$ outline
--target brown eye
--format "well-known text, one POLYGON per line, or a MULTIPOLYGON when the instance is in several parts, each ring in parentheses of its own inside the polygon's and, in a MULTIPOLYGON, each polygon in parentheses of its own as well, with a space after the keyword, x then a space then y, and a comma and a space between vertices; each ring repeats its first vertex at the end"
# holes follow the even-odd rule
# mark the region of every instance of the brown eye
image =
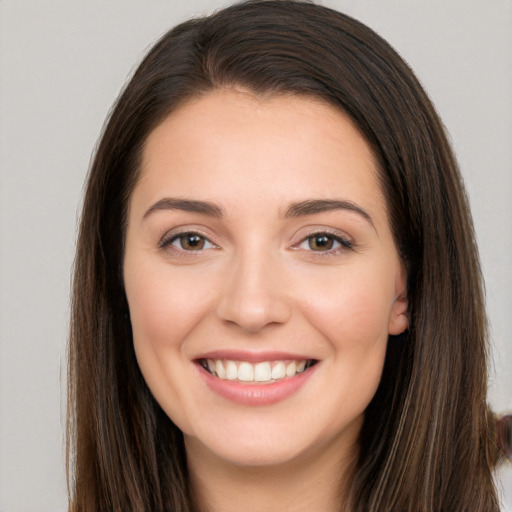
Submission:
POLYGON ((327 254, 338 254, 344 250, 353 249, 353 243, 349 239, 326 232, 317 232, 319 233, 314 233, 305 238, 297 247, 306 250, 314 252, 323 252, 327 254))
POLYGON ((311 250, 316 251, 326 251, 332 249, 334 242, 334 237, 330 235, 326 234, 317 234, 308 238, 308 245, 311 250))
POLYGON ((205 238, 202 236, 195 233, 185 233, 178 236, 175 240, 175 242, 178 242, 181 248, 188 251, 195 251, 202 250, 205 245, 205 238))
POLYGON ((209 240, 209 239, 197 232, 192 231, 188 231, 170 235, 172 234, 165 235, 159 243, 159 247, 163 249, 172 248, 176 251, 187 252, 198 252, 210 249, 216 249, 220 248, 209 240))

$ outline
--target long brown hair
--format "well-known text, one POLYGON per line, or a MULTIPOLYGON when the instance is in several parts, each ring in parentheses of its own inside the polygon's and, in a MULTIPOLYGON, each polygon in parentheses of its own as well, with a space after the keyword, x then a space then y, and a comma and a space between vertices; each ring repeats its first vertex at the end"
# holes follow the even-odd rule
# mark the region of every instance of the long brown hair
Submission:
POLYGON ((189 488, 182 434, 152 398, 139 370, 134 353, 122 277, 123 245, 128 200, 137 180, 141 150, 148 135, 169 114, 188 99, 225 86, 239 85, 261 95, 284 93, 313 96, 339 108, 353 119, 377 156, 395 242, 408 273, 409 331, 390 339, 381 385, 367 410, 360 438, 360 452, 349 496, 351 511, 450 512, 493 512, 499 510, 491 472, 496 457, 491 434, 492 420, 486 402, 487 376, 487 339, 480 267, 468 204, 457 166, 443 128, 431 102, 408 66, 384 40, 358 21, 330 9, 306 2, 287 0, 266 0, 240 3, 205 18, 188 21, 168 32, 150 51, 118 99, 106 125, 88 177, 75 264, 69 361, 68 426, 68 467, 71 511, 195 511, 192 493, 189 488))

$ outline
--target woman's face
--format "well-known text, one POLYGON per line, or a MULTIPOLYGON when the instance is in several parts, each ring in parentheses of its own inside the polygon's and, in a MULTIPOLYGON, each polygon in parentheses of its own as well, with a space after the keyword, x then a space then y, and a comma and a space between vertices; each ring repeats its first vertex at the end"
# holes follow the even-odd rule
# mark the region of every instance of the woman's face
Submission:
POLYGON ((389 334, 399 334, 407 328, 404 272, 393 241, 375 160, 366 142, 345 115, 333 107, 305 97, 280 95, 262 99, 243 91, 228 89, 212 92, 179 108, 151 133, 143 152, 141 176, 130 199, 124 263, 124 276, 137 359, 145 379, 158 403, 184 434, 189 454, 214 456, 239 465, 277 464, 328 453, 346 453, 354 448, 364 412, 378 387, 389 334))

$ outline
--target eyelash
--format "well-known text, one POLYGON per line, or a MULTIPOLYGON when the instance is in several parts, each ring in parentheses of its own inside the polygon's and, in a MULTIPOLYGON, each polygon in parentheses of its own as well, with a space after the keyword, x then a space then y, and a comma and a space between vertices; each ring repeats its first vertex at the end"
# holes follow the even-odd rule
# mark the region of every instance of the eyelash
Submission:
MULTIPOLYGON (((291 248, 296 249, 302 249, 323 256, 329 256, 336 255, 346 250, 354 250, 353 244, 350 240, 326 231, 318 231, 309 234, 296 245, 291 248), (311 241, 322 237, 326 238, 328 243, 335 244, 339 244, 338 247, 329 247, 325 250, 314 250, 311 246, 311 241), (305 244, 309 247, 301 247, 305 244)), ((185 231, 164 236, 159 243, 160 249, 165 249, 171 246, 177 251, 183 253, 196 254, 208 249, 215 249, 219 247, 209 240, 207 237, 196 231, 185 231), (183 246, 183 242, 187 238, 196 237, 204 244, 198 249, 187 249, 183 246), (179 246, 175 244, 179 242, 179 246), (208 245, 206 248, 204 245, 208 245)))
POLYGON ((309 234, 298 244, 293 247, 296 249, 301 249, 304 244, 308 245, 304 249, 310 252, 315 253, 319 256, 331 256, 336 255, 347 250, 353 250, 354 248, 353 243, 349 240, 333 233, 326 231, 316 231, 309 234), (322 237, 328 238, 328 242, 340 244, 336 247, 331 247, 324 250, 315 250, 311 248, 311 241, 316 238, 318 239, 322 237))
POLYGON ((186 253, 198 253, 206 249, 219 248, 205 236, 198 232, 194 231, 186 231, 184 232, 174 233, 170 235, 165 235, 158 244, 161 249, 165 249, 173 245, 175 250, 186 253), (200 239, 204 244, 209 244, 209 247, 201 247, 198 249, 188 249, 184 248, 182 243, 186 237, 196 237, 200 239), (176 246, 174 242, 179 242, 181 247, 176 246))

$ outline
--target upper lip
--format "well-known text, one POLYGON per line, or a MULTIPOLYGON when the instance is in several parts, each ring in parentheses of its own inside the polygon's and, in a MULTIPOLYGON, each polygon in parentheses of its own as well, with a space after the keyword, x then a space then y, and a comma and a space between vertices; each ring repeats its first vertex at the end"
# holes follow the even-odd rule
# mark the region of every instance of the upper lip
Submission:
POLYGON ((196 360, 208 359, 217 360, 222 360, 245 361, 254 363, 268 361, 268 362, 275 361, 296 360, 294 361, 313 360, 314 358, 300 354, 282 351, 251 351, 236 349, 223 349, 219 350, 211 351, 201 354, 194 358, 196 360))

